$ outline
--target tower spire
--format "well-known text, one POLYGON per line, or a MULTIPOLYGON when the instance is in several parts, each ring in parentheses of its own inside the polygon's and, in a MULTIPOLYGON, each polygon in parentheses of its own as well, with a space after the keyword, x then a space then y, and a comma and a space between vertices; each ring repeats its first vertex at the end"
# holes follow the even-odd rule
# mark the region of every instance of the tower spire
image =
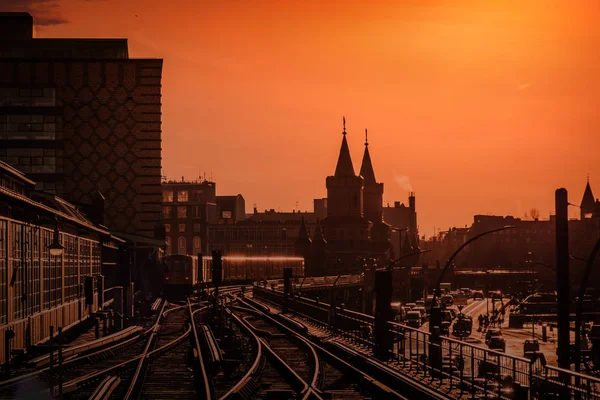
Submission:
POLYGON ((370 155, 368 148, 368 132, 365 128, 365 149, 364 153, 361 167, 359 175, 363 177, 365 185, 372 185, 376 184, 376 181, 370 155))
POLYGON ((343 138, 336 168, 334 176, 338 177, 345 176, 354 176, 354 170, 346 137, 346 121, 344 116, 343 119, 343 138))

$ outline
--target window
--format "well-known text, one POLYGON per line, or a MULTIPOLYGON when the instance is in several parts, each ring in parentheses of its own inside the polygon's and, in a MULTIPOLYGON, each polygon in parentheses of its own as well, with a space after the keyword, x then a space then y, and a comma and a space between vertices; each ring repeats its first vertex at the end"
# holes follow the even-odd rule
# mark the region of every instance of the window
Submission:
POLYGON ((92 242, 92 275, 97 275, 101 273, 101 250, 100 243, 98 242, 92 242))
POLYGON ((194 232, 201 232, 201 224, 197 223, 196 222, 193 226, 194 232))
POLYGON ((203 211, 203 207, 201 206, 193 206, 192 209, 192 217, 195 218, 202 218, 203 211))
POLYGON ((193 239, 193 243, 194 251, 195 252, 199 251, 201 247, 201 238, 197 236, 196 235, 193 239))
POLYGON ((222 211, 222 218, 225 219, 231 219, 232 217, 232 212, 230 211, 222 211))
POLYGON ((168 203, 173 202, 173 191, 163 191, 162 195, 163 195, 162 199, 163 203, 168 203))
POLYGON ((91 275, 91 241, 84 239, 80 239, 80 254, 79 258, 80 264, 80 275, 82 276, 91 275))
POLYGON ((163 206, 162 209, 162 215, 163 219, 168 219, 172 218, 172 207, 168 206, 163 206))
POLYGON ((76 299, 78 294, 78 288, 79 284, 78 279, 78 261, 77 257, 78 247, 77 238, 69 235, 63 235, 65 249, 64 250, 64 262, 65 266, 64 271, 65 275, 64 282, 65 301, 68 302, 76 299))
POLYGON ((178 253, 181 254, 186 254, 186 238, 182 236, 178 238, 178 253))
POLYGON ((178 228, 179 232, 185 232, 185 226, 186 228, 185 224, 179 224, 178 228))
POLYGON ((164 224, 165 228, 165 232, 168 232, 166 233, 170 232, 170 224, 164 224))
POLYGON ((186 218, 187 218, 187 207, 185 206, 178 206, 177 209, 177 218, 181 219, 186 218))
POLYGON ((180 202, 187 202, 188 200, 188 191, 186 190, 182 190, 177 192, 177 201, 180 202))
POLYGON ((7 222, 3 220, 0 220, 0 325, 7 323, 7 308, 8 304, 7 295, 8 295, 7 288, 8 274, 7 261, 7 222))
POLYGON ((204 200, 204 194, 203 190, 196 190, 195 193, 194 200, 198 202, 203 202, 204 200))

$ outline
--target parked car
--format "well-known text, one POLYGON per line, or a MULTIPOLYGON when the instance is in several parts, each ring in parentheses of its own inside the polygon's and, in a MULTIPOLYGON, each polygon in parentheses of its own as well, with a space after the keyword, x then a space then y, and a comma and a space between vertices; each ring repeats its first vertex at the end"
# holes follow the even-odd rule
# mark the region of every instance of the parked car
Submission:
POLYGON ((501 336, 492 336, 487 343, 487 344, 490 349, 497 350, 504 352, 505 352, 506 348, 506 344, 505 339, 501 336))
POLYGON ((410 308, 412 310, 415 306, 416 308, 416 303, 406 303, 405 306, 410 308))
POLYGON ((473 299, 476 300, 482 300, 484 299, 484 295, 482 291, 474 291, 473 294, 473 299))

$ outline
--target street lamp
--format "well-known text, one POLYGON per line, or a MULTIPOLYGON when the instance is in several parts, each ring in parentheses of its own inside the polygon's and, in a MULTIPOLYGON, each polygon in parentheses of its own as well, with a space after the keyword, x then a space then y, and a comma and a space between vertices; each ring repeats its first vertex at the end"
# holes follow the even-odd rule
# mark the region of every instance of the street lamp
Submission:
POLYGON ((461 245, 451 256, 446 263, 444 268, 439 276, 434 293, 433 302, 431 303, 435 306, 437 298, 440 294, 440 286, 446 272, 448 270, 454 259, 458 254, 461 251, 469 244, 474 241, 484 236, 497 232, 509 229, 513 229, 517 227, 513 225, 509 225, 503 227, 483 232, 471 238, 461 245))
POLYGON ((397 232, 398 234, 398 256, 400 256, 400 253, 402 249, 402 232, 407 231, 408 231, 408 228, 406 227, 404 228, 392 228, 391 231, 393 232, 397 232))
POLYGON ((59 230, 57 226, 54 231, 53 237, 53 241, 52 242, 48 247, 51 256, 59 257, 63 254, 64 246, 60 244, 59 235, 59 230))

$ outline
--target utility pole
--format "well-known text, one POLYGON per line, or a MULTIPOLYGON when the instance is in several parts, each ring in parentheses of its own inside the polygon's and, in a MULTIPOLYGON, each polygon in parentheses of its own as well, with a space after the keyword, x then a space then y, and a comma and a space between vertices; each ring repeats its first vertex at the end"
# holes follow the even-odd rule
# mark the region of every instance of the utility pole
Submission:
POLYGON ((556 217, 556 279, 558 310, 558 347, 557 351, 558 359, 558 367, 565 369, 570 369, 570 300, 569 285, 570 281, 569 276, 569 243, 568 220, 568 193, 566 189, 561 188, 556 190, 555 195, 556 217))

